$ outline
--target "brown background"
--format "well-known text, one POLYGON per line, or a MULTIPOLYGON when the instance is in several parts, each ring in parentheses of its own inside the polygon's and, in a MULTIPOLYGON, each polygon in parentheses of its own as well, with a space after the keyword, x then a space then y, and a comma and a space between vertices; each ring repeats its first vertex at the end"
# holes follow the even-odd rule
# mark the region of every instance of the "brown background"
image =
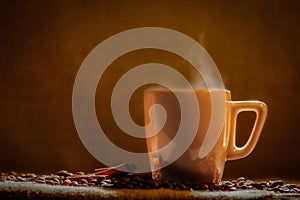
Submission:
MULTIPOLYGON (((62 168, 74 171, 89 171, 102 165, 90 155, 80 141, 73 122, 71 105, 73 84, 77 71, 86 55, 100 42, 112 35, 125 30, 145 26, 154 26, 170 28, 185 33, 202 44, 214 59, 222 75, 226 87, 232 91, 233 100, 260 99, 269 105, 269 114, 261 137, 254 152, 245 159, 227 162, 224 178, 244 176, 251 178, 278 177, 300 180, 300 159, 299 155, 300 145, 299 123, 300 117, 300 97, 299 88, 300 84, 299 15, 300 6, 299 1, 95 1, 36 1, 8 1, 1 4, 0 11, 0 95, 0 171, 32 171, 42 173, 55 172, 62 168)), ((252 115, 243 114, 240 118, 238 129, 238 144, 243 144, 248 136, 251 127, 252 115)))

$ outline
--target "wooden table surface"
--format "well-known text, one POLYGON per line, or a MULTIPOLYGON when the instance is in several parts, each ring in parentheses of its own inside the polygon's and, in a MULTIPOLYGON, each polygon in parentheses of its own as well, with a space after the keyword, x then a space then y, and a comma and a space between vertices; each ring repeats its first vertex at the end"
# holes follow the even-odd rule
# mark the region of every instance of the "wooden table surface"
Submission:
POLYGON ((300 194, 291 193, 285 194, 277 193, 268 191, 254 190, 233 191, 229 192, 221 191, 178 191, 167 189, 140 190, 130 189, 123 189, 119 190, 111 189, 102 189, 98 187, 80 187, 58 186, 47 185, 27 182, 0 182, 0 199, 106 199, 170 199, 239 199, 300 199, 300 194))

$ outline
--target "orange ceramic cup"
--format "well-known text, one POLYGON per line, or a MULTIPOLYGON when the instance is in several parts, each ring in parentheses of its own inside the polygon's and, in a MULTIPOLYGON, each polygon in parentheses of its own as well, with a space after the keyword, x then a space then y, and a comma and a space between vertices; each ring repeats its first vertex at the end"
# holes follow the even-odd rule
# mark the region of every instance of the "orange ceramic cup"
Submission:
MULTIPOLYGON (((196 135, 192 143, 184 153, 174 162, 163 168, 160 167, 165 160, 159 153, 159 149, 169 143, 176 134, 180 121, 180 111, 179 104, 175 96, 170 90, 164 89, 145 90, 144 97, 145 123, 146 125, 150 123, 150 118, 148 112, 151 106, 155 104, 159 104, 164 107, 167 117, 165 124, 159 133, 153 134, 154 129, 146 126, 146 135, 154 135, 147 138, 147 145, 150 164, 153 178, 157 180, 173 180, 187 181, 195 183, 217 183, 221 180, 223 173, 226 160, 233 160, 245 157, 253 151, 258 140, 264 124, 267 114, 267 107, 265 103, 258 101, 231 101, 230 91, 226 90, 198 90, 190 91, 182 90, 174 91, 183 94, 191 92, 195 92, 198 101, 200 118, 196 135), (208 129, 212 114, 211 111, 211 96, 223 98, 218 101, 225 101, 226 113, 223 128, 216 143, 210 151, 205 157, 199 158, 199 150, 202 145, 208 129), (246 111, 252 111, 256 113, 256 119, 252 131, 248 140, 243 147, 237 147, 235 142, 236 138, 236 127, 237 117, 239 113, 246 111)), ((153 115, 152 120, 160 117, 153 115)))

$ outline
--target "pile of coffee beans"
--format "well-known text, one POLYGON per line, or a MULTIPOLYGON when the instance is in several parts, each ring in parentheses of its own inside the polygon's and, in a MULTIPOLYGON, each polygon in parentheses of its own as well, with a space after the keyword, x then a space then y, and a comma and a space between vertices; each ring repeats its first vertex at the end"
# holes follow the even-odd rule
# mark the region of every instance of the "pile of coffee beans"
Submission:
POLYGON ((300 185, 292 184, 286 184, 281 180, 267 181, 258 183, 241 177, 235 180, 229 181, 223 181, 217 184, 195 184, 184 182, 154 181, 151 177, 151 173, 141 174, 134 174, 123 172, 113 169, 104 168, 99 170, 94 173, 85 174, 84 172, 79 172, 73 173, 63 170, 55 174, 45 175, 38 175, 31 173, 19 174, 15 172, 5 173, 0 173, 0 181, 3 182, 9 181, 22 182, 33 182, 41 184, 72 186, 94 186, 104 188, 125 189, 148 189, 165 188, 177 190, 193 190, 216 191, 220 191, 253 190, 264 190, 282 193, 300 193, 300 185))

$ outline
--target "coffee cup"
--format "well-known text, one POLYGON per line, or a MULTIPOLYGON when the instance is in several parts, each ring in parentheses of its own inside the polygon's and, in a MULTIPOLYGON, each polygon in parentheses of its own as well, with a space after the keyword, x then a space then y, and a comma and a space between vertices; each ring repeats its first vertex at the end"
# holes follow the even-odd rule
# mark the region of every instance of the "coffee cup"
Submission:
MULTIPOLYGON (((267 114, 267 108, 266 104, 260 101, 232 101, 230 91, 226 90, 180 90, 158 89, 149 89, 144 92, 144 113, 145 125, 146 139, 150 165, 153 179, 157 180, 180 181, 187 181, 195 183, 218 183, 222 177, 226 161, 244 158, 252 152, 256 145, 262 130, 267 114), (197 118, 195 133, 187 128, 183 134, 182 141, 191 134, 195 134, 192 141, 179 155, 175 155, 178 151, 180 141, 171 145, 167 152, 162 153, 161 149, 172 142, 176 135, 182 120, 182 114, 181 105, 177 98, 191 95, 195 95, 198 107, 191 107, 189 111, 191 114, 195 111, 199 111, 199 118, 197 118), (245 111, 251 111, 256 113, 256 118, 249 138, 245 145, 241 147, 236 146, 236 126, 238 114, 245 111), (222 119, 220 129, 211 133, 208 131, 212 123, 217 120, 212 116, 219 112, 222 119), (149 116, 149 111, 153 105, 159 105, 163 107, 165 113, 153 112, 149 116), (207 140, 210 133, 216 137, 211 146, 207 148, 203 155, 203 148, 208 146, 207 142, 213 142, 207 140), (213 111, 211 110, 213 104, 218 104, 213 111), (150 126, 146 125, 153 124, 150 126)), ((193 122, 193 118, 188 120, 193 122)))

